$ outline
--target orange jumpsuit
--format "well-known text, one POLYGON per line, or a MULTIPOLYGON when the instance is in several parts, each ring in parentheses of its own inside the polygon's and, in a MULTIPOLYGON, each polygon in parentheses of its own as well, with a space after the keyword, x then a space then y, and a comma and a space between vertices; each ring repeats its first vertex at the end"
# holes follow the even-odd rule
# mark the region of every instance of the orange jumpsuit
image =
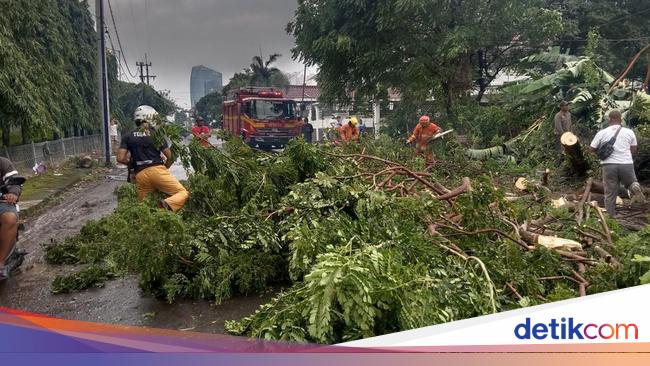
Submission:
POLYGON ((359 131, 357 127, 355 126, 351 126, 350 124, 346 124, 339 129, 340 135, 343 142, 356 141, 360 140, 359 139, 359 131))
POLYGON ((441 128, 435 124, 431 122, 426 125, 419 123, 414 130, 412 135, 408 140, 409 143, 415 141, 416 143, 416 155, 420 155, 424 157, 427 165, 432 165, 434 160, 433 159, 433 152, 430 147, 430 143, 435 135, 440 132, 441 132, 441 128))

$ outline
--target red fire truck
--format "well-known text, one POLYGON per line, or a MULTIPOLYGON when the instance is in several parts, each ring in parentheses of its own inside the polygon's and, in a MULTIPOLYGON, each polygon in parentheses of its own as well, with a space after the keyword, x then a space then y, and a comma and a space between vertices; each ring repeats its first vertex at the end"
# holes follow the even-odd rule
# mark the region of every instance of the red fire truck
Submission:
POLYGON ((296 102, 292 100, 283 98, 282 92, 268 88, 241 88, 229 92, 223 106, 223 128, 237 136, 241 136, 244 141, 251 146, 263 149, 283 148, 291 139, 300 135, 303 123, 297 110, 296 102))

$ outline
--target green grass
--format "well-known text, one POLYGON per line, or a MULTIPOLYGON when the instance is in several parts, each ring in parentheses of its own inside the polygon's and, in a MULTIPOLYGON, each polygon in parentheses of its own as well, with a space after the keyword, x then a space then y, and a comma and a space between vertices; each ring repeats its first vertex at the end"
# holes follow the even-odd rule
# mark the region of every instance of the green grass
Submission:
POLYGON ((41 175, 30 177, 25 184, 21 196, 21 201, 43 200, 63 190, 76 183, 92 172, 92 169, 80 169, 68 164, 59 168, 51 170, 41 175))

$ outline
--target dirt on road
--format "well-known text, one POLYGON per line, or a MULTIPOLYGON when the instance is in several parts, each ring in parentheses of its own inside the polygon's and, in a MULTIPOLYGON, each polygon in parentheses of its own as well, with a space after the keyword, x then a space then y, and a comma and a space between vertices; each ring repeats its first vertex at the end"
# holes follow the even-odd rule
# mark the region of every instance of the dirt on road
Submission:
MULTIPOLYGON (((11 278, 0 285, 0 306, 62 318, 86 321, 218 333, 222 333, 225 320, 238 319, 254 312, 258 306, 269 301, 271 295, 234 298, 217 305, 204 301, 185 300, 170 304, 143 294, 139 289, 137 276, 129 276, 108 282, 103 288, 76 293, 55 295, 50 292, 50 284, 54 277, 72 269, 68 266, 51 266, 44 261, 44 245, 61 240, 78 232, 87 221, 100 218, 111 213, 117 205, 114 189, 125 182, 105 179, 80 184, 64 194, 62 202, 46 210, 39 216, 30 219, 26 222, 27 230, 20 235, 19 248, 28 252, 23 265, 11 278)), ((124 175, 123 171, 115 170, 110 175, 124 175)))

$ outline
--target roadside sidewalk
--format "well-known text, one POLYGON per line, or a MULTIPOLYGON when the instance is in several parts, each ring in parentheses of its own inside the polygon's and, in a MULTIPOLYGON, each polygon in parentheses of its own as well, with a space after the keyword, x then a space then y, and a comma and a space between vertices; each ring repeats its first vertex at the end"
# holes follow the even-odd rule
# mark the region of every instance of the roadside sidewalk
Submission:
POLYGON ((26 217, 31 216, 43 206, 54 203, 61 198, 63 193, 80 182, 92 180, 105 175, 107 168, 96 168, 92 169, 82 168, 77 168, 74 164, 70 162, 43 174, 30 176, 24 185, 19 204, 21 211, 21 216, 26 217))

